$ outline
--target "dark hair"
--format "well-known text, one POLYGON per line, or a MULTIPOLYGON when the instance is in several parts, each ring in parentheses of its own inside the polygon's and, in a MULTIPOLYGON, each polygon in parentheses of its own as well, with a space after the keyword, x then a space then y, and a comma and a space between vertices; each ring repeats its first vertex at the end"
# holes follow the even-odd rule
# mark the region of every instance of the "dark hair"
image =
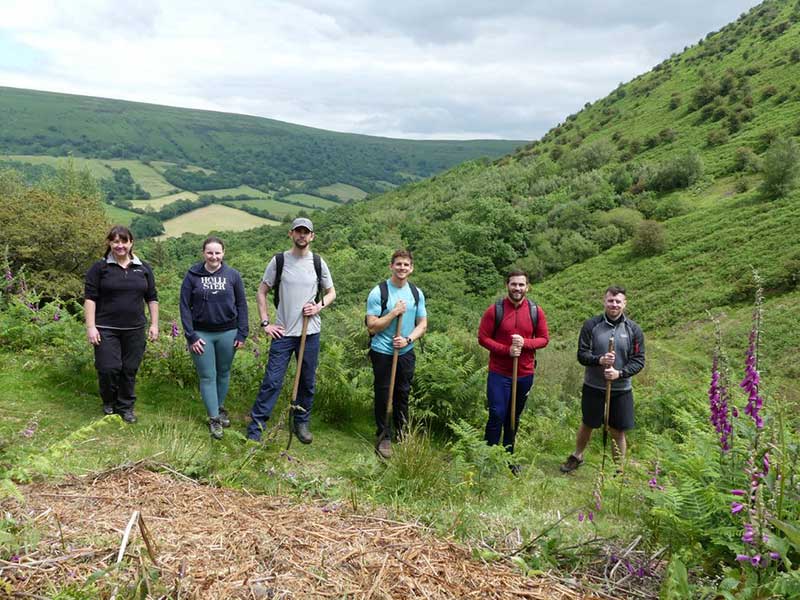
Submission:
POLYGON ((626 296, 626 289, 622 286, 616 285, 612 285, 607 288, 604 295, 610 294, 613 296, 621 294, 621 295, 626 296))
MULTIPOLYGON (((114 225, 111 229, 106 237, 107 247, 104 256, 107 258, 111 250, 110 243, 111 242, 118 237, 125 242, 134 242, 134 236, 130 229, 122 225, 114 225)), ((132 248, 128 255, 133 259, 132 248)))
POLYGON ((393 264, 397 258, 407 258, 413 265, 413 256, 410 250, 404 249, 397 249, 392 255, 390 264, 393 264))
POLYGON ((203 243, 202 249, 205 250, 206 246, 211 243, 216 243, 220 244, 224 252, 225 247, 224 242, 219 238, 215 236, 208 236, 203 243))
POLYGON ((530 279, 525 271, 517 269, 508 272, 505 281, 507 285, 512 277, 524 276, 526 280, 526 283, 529 283, 530 279))

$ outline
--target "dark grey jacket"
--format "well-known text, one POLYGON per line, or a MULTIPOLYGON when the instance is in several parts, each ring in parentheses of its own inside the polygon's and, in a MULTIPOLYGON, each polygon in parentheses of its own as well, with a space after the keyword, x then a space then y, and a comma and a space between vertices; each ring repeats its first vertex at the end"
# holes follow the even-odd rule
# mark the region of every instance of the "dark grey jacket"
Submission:
POLYGON ((612 382, 612 390, 617 391, 632 389, 631 377, 640 371, 645 366, 645 352, 644 335, 638 324, 624 316, 615 324, 609 321, 604 313, 586 320, 582 328, 579 337, 577 357, 579 362, 586 367, 584 381, 585 385, 599 389, 605 389, 604 367, 598 361, 608 350, 609 339, 614 336, 616 357, 614 368, 621 370, 621 377, 612 382))

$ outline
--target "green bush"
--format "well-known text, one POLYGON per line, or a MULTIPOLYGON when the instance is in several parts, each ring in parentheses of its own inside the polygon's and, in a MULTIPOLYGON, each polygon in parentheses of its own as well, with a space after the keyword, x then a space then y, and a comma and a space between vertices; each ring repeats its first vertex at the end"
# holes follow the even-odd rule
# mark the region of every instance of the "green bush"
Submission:
POLYGON ((761 167, 761 161, 754 151, 750 147, 739 147, 735 150, 732 169, 735 172, 749 172, 754 173, 759 171, 761 167))
POLYGON ((775 198, 784 196, 797 185, 798 169, 800 165, 800 149, 795 141, 789 138, 778 138, 770 146, 764 156, 762 171, 763 180, 762 191, 767 198, 775 198))
POLYGON ((694 150, 661 163, 658 167, 654 175, 646 184, 647 189, 663 192, 686 188, 696 182, 701 176, 703 172, 703 163, 698 153, 694 150))
POLYGON ((665 228, 662 224, 656 221, 648 220, 643 220, 637 227, 632 240, 632 250, 635 256, 654 256, 663 253, 667 248, 667 240, 665 228))

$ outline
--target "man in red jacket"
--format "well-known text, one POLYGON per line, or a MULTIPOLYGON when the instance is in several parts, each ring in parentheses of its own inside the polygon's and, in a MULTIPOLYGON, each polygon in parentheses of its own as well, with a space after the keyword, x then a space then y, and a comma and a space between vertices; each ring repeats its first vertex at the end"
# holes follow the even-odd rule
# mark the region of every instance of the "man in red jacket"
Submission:
POLYGON ((520 416, 533 383, 535 363, 535 350, 546 346, 549 341, 548 327, 543 310, 525 296, 530 288, 526 272, 514 270, 506 278, 507 296, 487 308, 481 320, 478 335, 479 344, 490 351, 487 391, 489 415, 484 438, 490 446, 498 444, 502 435, 503 444, 509 453, 513 453, 516 432, 520 416), (511 397, 513 365, 515 357, 518 362, 516 400, 513 428, 511 418, 511 397))

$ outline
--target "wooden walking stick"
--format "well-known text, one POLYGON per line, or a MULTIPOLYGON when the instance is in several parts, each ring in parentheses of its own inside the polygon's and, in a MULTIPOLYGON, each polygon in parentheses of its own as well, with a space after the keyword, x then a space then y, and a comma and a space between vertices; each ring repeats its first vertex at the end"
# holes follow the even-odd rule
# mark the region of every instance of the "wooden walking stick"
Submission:
MULTIPOLYGON (((604 413, 603 445, 603 454, 601 464, 601 471, 604 471, 604 465, 606 454, 608 431, 609 428, 608 423, 610 411, 610 402, 612 381, 607 379, 606 382, 605 396, 604 413)), ((608 352, 611 353, 615 351, 614 340, 613 336, 609 339, 608 352)))
MULTIPOLYGON (((391 439, 391 426, 393 418, 393 406, 394 386, 396 377, 396 373, 399 355, 399 348, 394 348, 391 368, 385 420, 384 429, 380 442, 384 439, 391 439)), ((396 337, 401 335, 402 327, 403 313, 397 317, 396 337)))
POLYGON ((513 356, 512 375, 511 400, 511 431, 514 432, 516 428, 516 402, 517 388, 518 366, 518 356, 513 356))
POLYGON ((286 450, 288 451, 292 442, 294 426, 294 410, 297 397, 302 369, 309 318, 310 317, 304 314, 303 319, 301 334, 300 344, 297 356, 297 367, 293 387, 289 412, 289 436, 286 450))

